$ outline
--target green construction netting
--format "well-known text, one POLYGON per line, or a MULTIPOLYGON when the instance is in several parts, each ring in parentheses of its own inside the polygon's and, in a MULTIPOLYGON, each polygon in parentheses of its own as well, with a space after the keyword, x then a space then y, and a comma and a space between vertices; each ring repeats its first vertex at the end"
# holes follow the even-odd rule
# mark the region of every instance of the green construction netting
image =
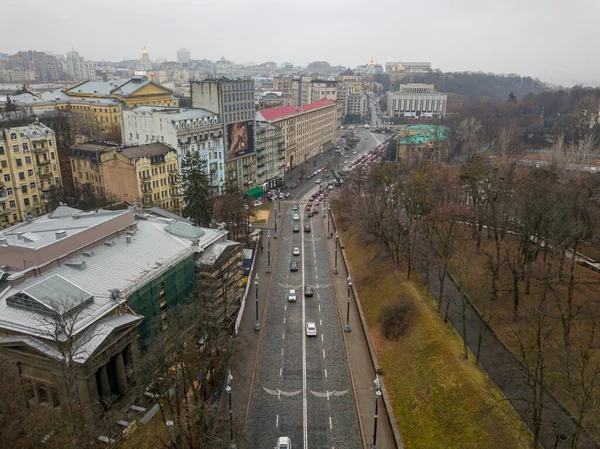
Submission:
POLYGON ((194 256, 192 255, 171 268, 160 276, 141 287, 127 298, 127 302, 134 312, 145 317, 138 329, 140 337, 139 343, 142 350, 148 347, 152 340, 160 334, 161 324, 160 295, 163 284, 168 309, 184 302, 190 296, 194 287, 195 273, 194 256))

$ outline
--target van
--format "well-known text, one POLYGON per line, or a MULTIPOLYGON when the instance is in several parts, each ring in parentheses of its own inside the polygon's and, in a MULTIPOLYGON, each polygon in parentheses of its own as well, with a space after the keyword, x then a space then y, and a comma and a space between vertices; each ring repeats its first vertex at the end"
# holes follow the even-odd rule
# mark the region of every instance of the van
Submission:
POLYGON ((275 449, 292 449, 290 437, 279 437, 277 441, 277 443, 275 449))

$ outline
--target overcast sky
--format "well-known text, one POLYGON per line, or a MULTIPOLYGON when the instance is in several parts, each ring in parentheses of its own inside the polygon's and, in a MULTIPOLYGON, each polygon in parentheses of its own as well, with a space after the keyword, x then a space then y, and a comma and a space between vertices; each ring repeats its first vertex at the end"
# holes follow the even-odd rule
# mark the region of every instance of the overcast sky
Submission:
POLYGON ((300 0, 1 0, 0 52, 12 53, 30 49, 63 53, 73 48, 87 59, 98 60, 138 59, 143 46, 147 46, 151 59, 176 60, 176 50, 181 47, 191 48, 191 58, 216 60, 222 56, 238 63, 274 61, 278 63, 289 61, 299 66, 315 60, 325 60, 334 65, 355 65, 367 63, 371 57, 382 65, 387 61, 430 61, 434 67, 447 71, 476 70, 527 75, 558 83, 600 84, 600 0, 300 0))

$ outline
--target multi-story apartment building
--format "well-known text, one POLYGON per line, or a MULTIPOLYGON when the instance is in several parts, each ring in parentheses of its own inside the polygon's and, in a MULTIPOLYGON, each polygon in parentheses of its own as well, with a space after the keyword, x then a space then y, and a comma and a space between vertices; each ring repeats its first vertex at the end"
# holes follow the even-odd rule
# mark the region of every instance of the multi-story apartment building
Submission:
POLYGON ((49 81, 56 80, 60 78, 59 68, 57 60, 55 56, 46 54, 42 52, 32 51, 22 51, 9 57, 9 68, 13 70, 22 71, 33 71, 37 81, 49 81))
POLYGON ((177 62, 181 64, 188 64, 190 61, 190 50, 186 48, 181 48, 177 50, 177 62))
POLYGON ((29 216, 36 216, 46 212, 46 204, 49 198, 50 192, 61 184, 61 178, 58 160, 55 133, 49 128, 41 124, 33 124, 27 126, 3 129, 0 133, 0 170, 1 174, 0 183, 0 227, 6 227, 29 216))
POLYGON ((165 328, 168 311, 188 300, 195 287, 195 280, 204 272, 214 276, 214 292, 228 291, 229 295, 218 294, 215 305, 226 299, 227 318, 239 310, 241 267, 238 243, 227 240, 227 231, 197 227, 180 219, 157 217, 135 206, 127 210, 86 212, 65 206, 60 206, 50 214, 4 229, 0 235, 0 263, 3 267, 2 286, 0 297, 0 352, 4 369, 13 370, 20 380, 28 407, 39 405, 52 409, 70 401, 68 391, 76 389, 83 417, 91 421, 106 410, 102 407, 126 408, 141 399, 134 390, 137 355, 165 328), (67 357, 73 374, 69 374, 70 386, 64 372, 67 357), (225 286, 219 274, 226 270, 229 284, 225 286), (215 254, 211 260, 206 254, 215 254))
POLYGON ((156 143, 122 148, 104 143, 92 143, 72 145, 69 153, 74 185, 82 190, 129 202, 138 202, 145 207, 158 207, 171 211, 179 212, 180 207, 180 196, 179 165, 177 154, 175 150, 161 143, 156 143))
POLYGON ((274 77, 273 78, 273 90, 280 91, 288 91, 292 88, 291 84, 292 79, 289 75, 281 74, 280 74, 274 77))
POLYGON ((284 106, 263 110, 256 113, 258 121, 270 123, 283 129, 285 148, 286 166, 288 170, 316 155, 328 149, 335 144, 339 138, 338 106, 335 101, 324 98, 317 102, 299 107, 284 106))
POLYGON ((347 95, 345 105, 346 103, 346 107, 345 114, 348 121, 353 122, 362 122, 367 114, 368 106, 368 100, 366 94, 360 92, 355 93, 351 93, 347 95))
POLYGON ((94 81, 96 77, 97 64, 92 61, 87 61, 74 50, 67 53, 66 58, 67 67, 69 75, 75 80, 83 81, 86 80, 90 80, 94 81))
POLYGON ((398 92, 388 92, 387 103, 387 113, 389 117, 410 117, 440 118, 445 116, 447 103, 447 94, 436 92, 433 85, 421 84, 401 84, 398 92))
POLYGON ((431 62, 385 62, 385 73, 422 73, 427 72, 431 70, 431 62))
POLYGON ((197 81, 190 81, 192 107, 205 109, 218 113, 222 121, 225 146, 225 158, 226 166, 225 181, 245 191, 257 185, 256 166, 256 155, 254 149, 254 127, 255 123, 254 84, 252 80, 230 77, 223 77, 197 81))
POLYGON ((256 142, 255 142, 257 158, 257 173, 258 183, 264 191, 283 185, 285 164, 285 147, 283 131, 280 127, 267 123, 257 122, 256 127, 256 142))
POLYGON ((361 75, 355 73, 349 69, 346 71, 341 73, 338 79, 342 85, 342 88, 348 93, 357 93, 363 91, 362 80, 361 75))
POLYGON ((140 145, 153 142, 161 142, 176 150, 180 159, 185 152, 189 151, 198 152, 201 159, 206 161, 206 168, 216 192, 221 192, 224 186, 225 178, 225 156, 223 135, 224 131, 219 114, 200 108, 165 108, 146 106, 142 106, 134 109, 123 111, 123 134, 122 141, 127 145, 140 145))
POLYGON ((313 103, 323 98, 327 98, 336 101, 337 99, 337 82, 332 79, 315 78, 310 76, 302 76, 296 77, 292 80, 292 106, 298 106, 313 103))

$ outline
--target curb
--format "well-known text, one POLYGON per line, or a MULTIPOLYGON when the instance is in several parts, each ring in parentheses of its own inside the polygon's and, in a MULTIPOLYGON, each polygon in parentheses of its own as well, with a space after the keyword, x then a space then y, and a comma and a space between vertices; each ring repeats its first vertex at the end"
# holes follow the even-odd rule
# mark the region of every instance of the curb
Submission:
MULTIPOLYGON (((338 299, 338 293, 334 276, 331 257, 328 257, 332 279, 332 283, 336 298, 340 328, 344 341, 344 347, 348 363, 351 381, 352 389, 355 401, 355 406, 359 428, 361 429, 361 437, 363 441, 363 448, 368 448, 368 441, 365 439, 366 435, 364 424, 362 420, 358 403, 357 390, 354 378, 354 375, 350 361, 350 354, 348 348, 348 343, 346 339, 346 333, 344 332, 343 315, 343 311, 340 307, 340 303, 338 299)), ((325 234, 325 227, 324 220, 322 220, 322 226, 325 234)))
MULTIPOLYGON (((396 445, 400 449, 404 449, 404 445, 395 417, 389 396, 385 384, 384 375, 380 380, 380 386, 382 393, 383 402, 385 407, 388 420, 396 445)), ((375 352, 371 339, 368 328, 357 290, 353 282, 352 289, 355 304, 358 311, 362 329, 366 339, 373 366, 376 373, 380 371, 375 352)), ((338 235, 338 239, 340 243, 340 251, 342 256, 342 260, 346 269, 346 272, 350 273, 346 256, 341 237, 339 235, 336 221, 332 211, 332 218, 334 230, 338 235)))

